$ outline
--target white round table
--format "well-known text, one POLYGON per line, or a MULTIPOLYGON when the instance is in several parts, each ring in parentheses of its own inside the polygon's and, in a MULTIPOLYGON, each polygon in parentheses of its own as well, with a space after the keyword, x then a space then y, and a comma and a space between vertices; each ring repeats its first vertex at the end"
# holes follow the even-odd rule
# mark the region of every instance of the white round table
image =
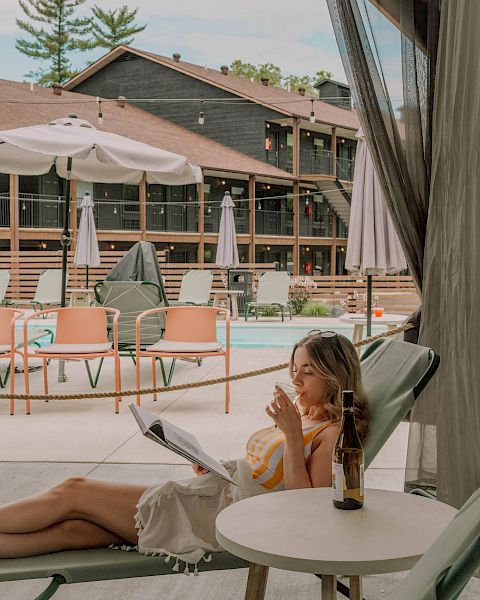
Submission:
MULTIPOLYGON (((345 313, 345 314, 339 317, 339 321, 354 325, 353 336, 352 341, 354 344, 360 342, 363 338, 363 330, 367 323, 367 319, 366 315, 362 315, 345 313)), ((385 313, 380 317, 372 316, 372 326, 377 325, 381 325, 386 326, 389 330, 393 329, 404 322, 409 317, 405 315, 391 314, 385 313)), ((361 347, 357 347, 357 353, 360 355, 361 347)))
POLYGON ((322 599, 331 600, 336 597, 336 575, 350 575, 352 600, 361 599, 361 575, 395 572, 410 569, 425 552, 458 511, 447 505, 424 497, 399 492, 365 489, 365 507, 351 512, 337 509, 332 505, 330 488, 314 488, 273 493, 252 497, 232 505, 220 513, 216 522, 217 540, 224 549, 257 565, 256 572, 249 576, 249 597, 261 600, 269 567, 295 571, 322 574, 322 599))

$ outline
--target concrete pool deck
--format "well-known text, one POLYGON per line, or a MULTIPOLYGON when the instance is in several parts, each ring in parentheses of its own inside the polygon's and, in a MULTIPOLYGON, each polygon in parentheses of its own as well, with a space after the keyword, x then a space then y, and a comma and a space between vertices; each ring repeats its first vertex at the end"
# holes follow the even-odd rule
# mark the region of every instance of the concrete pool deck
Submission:
MULTIPOLYGON (((143 437, 128 408, 131 399, 124 398, 119 415, 114 414, 113 399, 93 399, 54 401, 32 401, 32 415, 25 416, 24 401, 16 401, 16 415, 9 417, 7 400, 0 403, 0 503, 9 502, 52 486, 72 475, 150 484, 191 475, 191 467, 179 457, 143 437)), ((161 394, 155 403, 150 396, 142 396, 142 406, 191 431, 209 453, 219 458, 234 458, 243 455, 246 440, 254 430, 271 424, 263 409, 270 400, 275 381, 289 379, 285 370, 231 383, 231 414, 224 414, 224 385, 218 385, 161 394)), ((243 598, 247 572, 243 570, 206 573, 198 577, 159 577, 63 586, 55 596, 59 600, 79 600, 87 596, 100 600, 112 598, 137 600, 159 598, 223 599, 239 600, 243 598)), ((401 423, 366 473, 366 487, 402 490, 409 424, 401 423)), ((319 597, 320 582, 310 575, 272 570, 265 598, 280 599, 319 597)), ((232 374, 287 362, 291 348, 233 348, 231 354, 232 374)), ((91 392, 83 363, 67 363, 68 382, 56 382, 57 366, 55 362, 49 368, 50 393, 91 392)), ((175 384, 223 376, 223 359, 210 358, 199 367, 195 363, 178 362, 173 379, 175 384)), ((46 580, 0 583, 0 596, 15 600, 32 598, 46 587, 46 580)), ((387 598, 402 574, 366 578, 364 593, 365 598, 387 598)), ((123 389, 135 389, 135 367, 130 359, 122 358, 123 389)), ((106 360, 98 388, 99 392, 112 389, 113 367, 111 360, 106 360)), ((41 393, 43 389, 42 371, 31 373, 31 393, 41 393)), ((473 580, 461 599, 478 598, 480 590, 479 580, 473 580)), ((145 361, 142 368, 144 388, 150 385, 150 361, 145 361)), ((312 328, 330 326, 337 320, 311 319, 312 328)), ((23 391, 23 375, 16 374, 17 392, 23 391)))

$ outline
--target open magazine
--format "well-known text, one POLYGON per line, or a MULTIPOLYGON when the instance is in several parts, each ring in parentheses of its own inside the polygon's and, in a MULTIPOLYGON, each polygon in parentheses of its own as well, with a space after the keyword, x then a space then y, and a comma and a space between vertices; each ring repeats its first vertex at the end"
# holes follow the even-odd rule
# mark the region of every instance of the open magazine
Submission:
POLYGON ((161 418, 150 413, 146 410, 131 403, 129 406, 143 434, 150 439, 169 449, 190 461, 217 474, 228 482, 236 484, 222 464, 205 453, 197 440, 193 435, 161 418))

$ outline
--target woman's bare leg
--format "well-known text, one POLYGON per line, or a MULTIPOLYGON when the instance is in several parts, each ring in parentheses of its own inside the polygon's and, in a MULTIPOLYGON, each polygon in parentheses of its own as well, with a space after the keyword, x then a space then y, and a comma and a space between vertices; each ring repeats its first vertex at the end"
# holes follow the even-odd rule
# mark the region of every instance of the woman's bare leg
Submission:
POLYGON ((102 547, 106 547, 112 544, 121 544, 125 542, 116 535, 88 521, 76 520, 67 520, 56 524, 42 530, 31 533, 0 533, 0 558, 17 558, 31 556, 64 550, 73 550, 102 547))
POLYGON ((78 477, 74 477, 43 493, 5 506, 0 508, 0 534, 23 534, 41 531, 59 523, 69 520, 80 520, 92 523, 125 540, 136 543, 137 535, 134 518, 138 501, 148 486, 114 483, 78 477))

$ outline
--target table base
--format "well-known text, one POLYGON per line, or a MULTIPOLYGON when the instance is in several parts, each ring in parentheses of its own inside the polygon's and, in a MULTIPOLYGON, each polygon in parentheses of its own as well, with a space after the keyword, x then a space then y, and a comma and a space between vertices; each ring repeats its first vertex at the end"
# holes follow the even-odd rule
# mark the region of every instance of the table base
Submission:
MULTIPOLYGON (((269 571, 269 567, 250 563, 247 585, 245 596, 245 600, 264 600, 269 571)), ((321 593, 321 600, 335 600, 337 597, 337 577, 334 575, 321 575, 322 584, 321 593)), ((349 575, 350 591, 349 596, 350 600, 362 600, 362 577, 358 575, 349 575)))

